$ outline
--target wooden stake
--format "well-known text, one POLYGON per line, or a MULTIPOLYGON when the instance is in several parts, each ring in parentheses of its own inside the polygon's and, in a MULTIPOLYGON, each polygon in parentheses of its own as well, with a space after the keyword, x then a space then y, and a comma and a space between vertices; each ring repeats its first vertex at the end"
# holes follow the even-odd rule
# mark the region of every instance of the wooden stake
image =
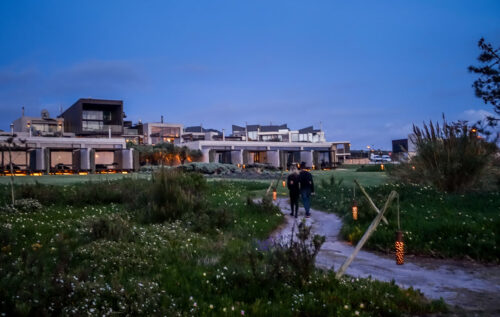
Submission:
POLYGON ((393 199, 397 196, 397 192, 391 191, 385 204, 381 212, 378 213, 378 214, 372 222, 363 236, 358 243, 355 249, 342 265, 336 274, 336 278, 340 278, 344 274, 348 267, 354 259, 362 247, 373 233, 376 229, 380 222, 385 212, 388 208, 393 199))
MULTIPOLYGON (((374 209, 379 215, 380 213, 380 211, 376 206, 366 191, 362 186, 357 180, 354 180, 354 181, 358 186, 362 192, 366 197, 369 203, 373 210, 374 209)), ((384 217, 382 217, 382 221, 387 225, 388 225, 388 222, 386 218, 384 217)))

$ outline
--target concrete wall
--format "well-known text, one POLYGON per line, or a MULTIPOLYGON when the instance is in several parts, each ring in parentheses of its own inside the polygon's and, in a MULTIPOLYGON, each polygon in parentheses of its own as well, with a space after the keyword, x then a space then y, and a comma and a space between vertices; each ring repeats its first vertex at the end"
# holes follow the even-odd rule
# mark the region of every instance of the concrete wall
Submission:
POLYGON ((301 151, 300 155, 301 161, 300 163, 304 162, 307 168, 311 168, 313 164, 313 151, 309 150, 310 151, 301 151))
POLYGON ((268 151, 267 152, 267 163, 275 167, 280 167, 280 151, 278 150, 270 150, 268 151))

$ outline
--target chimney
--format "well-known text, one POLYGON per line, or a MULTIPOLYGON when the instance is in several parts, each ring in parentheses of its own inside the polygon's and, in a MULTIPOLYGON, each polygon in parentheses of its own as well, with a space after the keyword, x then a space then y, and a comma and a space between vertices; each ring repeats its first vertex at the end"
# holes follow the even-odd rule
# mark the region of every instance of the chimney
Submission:
POLYGON ((22 117, 24 117, 25 113, 25 109, 23 105, 22 110, 22 117))
POLYGON ((161 117, 161 123, 164 123, 164 118, 162 114, 161 117))

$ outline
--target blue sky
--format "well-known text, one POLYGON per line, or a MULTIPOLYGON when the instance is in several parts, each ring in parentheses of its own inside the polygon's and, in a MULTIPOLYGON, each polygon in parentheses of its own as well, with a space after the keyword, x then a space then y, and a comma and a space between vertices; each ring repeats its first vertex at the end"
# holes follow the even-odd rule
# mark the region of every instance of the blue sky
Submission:
POLYGON ((329 140, 350 140, 356 149, 369 145, 389 150, 391 139, 406 137, 412 123, 440 119, 442 112, 450 119, 476 119, 492 109, 474 97, 471 85, 475 77, 466 70, 478 55, 477 42, 481 36, 500 47, 500 1, 192 1, 19 1, 0 2, 0 128, 7 130, 11 121, 20 116, 23 105, 27 115, 38 115, 45 107, 53 116, 82 97, 122 99, 129 120, 159 121, 162 114, 166 121, 229 130, 232 124, 287 123, 293 128, 322 124, 329 140))

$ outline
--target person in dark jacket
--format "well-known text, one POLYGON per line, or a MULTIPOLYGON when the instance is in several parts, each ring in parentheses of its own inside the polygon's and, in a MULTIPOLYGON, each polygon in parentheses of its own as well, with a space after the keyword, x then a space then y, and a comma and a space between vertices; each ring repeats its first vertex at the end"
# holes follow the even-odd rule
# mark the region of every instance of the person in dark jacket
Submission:
POLYGON ((306 214, 306 218, 310 218, 310 198, 314 193, 314 184, 312 176, 305 168, 305 164, 303 161, 300 166, 301 168, 299 175, 300 194, 301 194, 302 201, 306 214))
POLYGON ((291 206, 291 215, 296 217, 295 218, 299 217, 298 216, 299 200, 300 193, 299 182, 299 174, 298 170, 296 166, 291 167, 291 172, 289 175, 287 179, 287 186, 289 190, 289 194, 291 206))

